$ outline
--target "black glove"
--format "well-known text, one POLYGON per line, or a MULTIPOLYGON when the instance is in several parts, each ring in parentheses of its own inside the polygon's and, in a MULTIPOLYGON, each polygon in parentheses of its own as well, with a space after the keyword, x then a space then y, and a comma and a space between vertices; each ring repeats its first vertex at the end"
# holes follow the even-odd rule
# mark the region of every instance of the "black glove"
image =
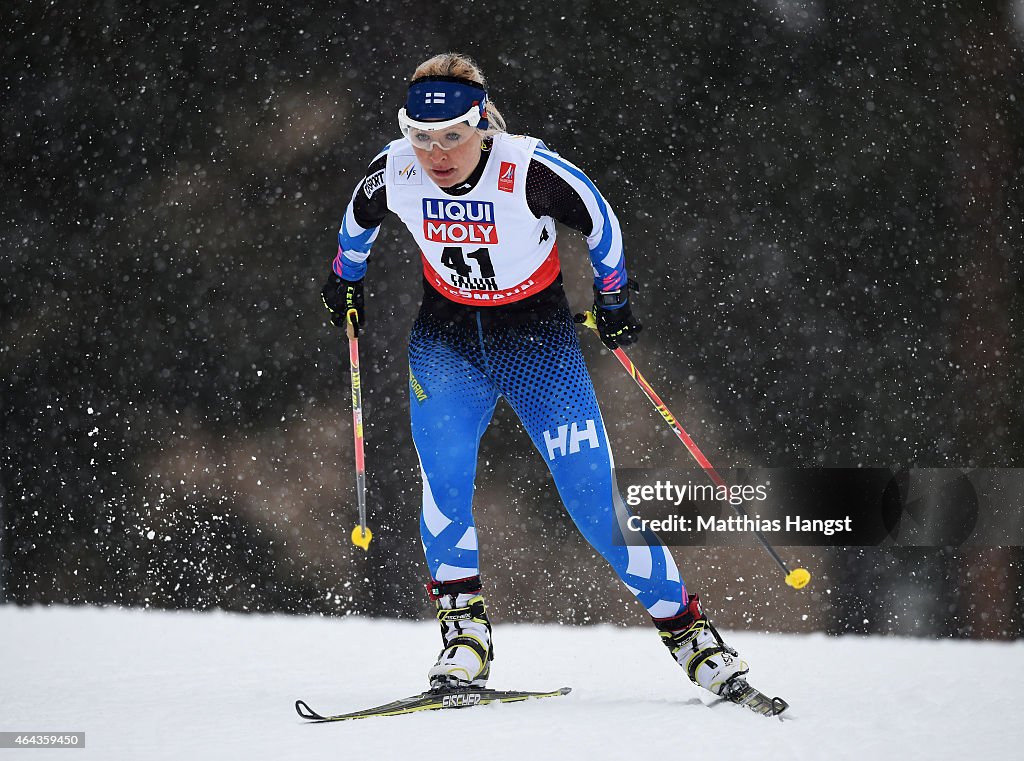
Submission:
POLYGON ((332 323, 338 326, 345 326, 348 311, 352 309, 356 311, 354 322, 354 330, 357 335, 364 322, 363 286, 362 280, 356 281, 344 280, 332 271, 329 276, 322 290, 323 302, 329 311, 332 323))
POLYGON ((602 292, 595 289, 595 298, 594 311, 601 340, 610 349, 635 343, 638 339, 638 334, 642 329, 641 323, 633 316, 629 302, 628 291, 632 290, 638 293, 640 288, 634 280, 628 280, 627 287, 617 291, 602 292))

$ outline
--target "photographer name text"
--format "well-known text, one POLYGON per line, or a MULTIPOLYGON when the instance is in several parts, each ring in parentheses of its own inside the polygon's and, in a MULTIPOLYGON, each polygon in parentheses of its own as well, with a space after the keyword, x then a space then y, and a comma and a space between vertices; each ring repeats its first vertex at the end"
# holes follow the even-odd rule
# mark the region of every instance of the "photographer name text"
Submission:
POLYGON ((829 536, 841 533, 849 533, 853 532, 852 519, 849 515, 841 519, 806 519, 796 515, 788 516, 784 519, 765 519, 758 516, 732 516, 725 518, 714 516, 699 516, 691 517, 674 515, 659 519, 645 519, 633 514, 626 520, 629 531, 638 532, 644 531, 736 533, 758 531, 763 533, 780 532, 811 532, 829 536))

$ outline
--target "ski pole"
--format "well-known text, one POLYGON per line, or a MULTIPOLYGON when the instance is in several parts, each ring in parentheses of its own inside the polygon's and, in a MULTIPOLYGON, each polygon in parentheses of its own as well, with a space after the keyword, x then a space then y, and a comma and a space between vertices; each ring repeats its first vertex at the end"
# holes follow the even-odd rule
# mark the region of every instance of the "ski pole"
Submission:
POLYGON ((351 540, 356 545, 367 551, 373 535, 366 525, 366 488, 361 393, 361 383, 359 365, 358 336, 355 326, 358 314, 355 309, 350 309, 346 314, 346 331, 348 338, 352 395, 357 495, 359 519, 359 525, 353 529, 351 540))
MULTIPOLYGON (((648 382, 620 347, 611 350, 627 372, 644 392, 649 400, 665 421, 673 430, 689 452, 716 486, 728 488, 725 482, 648 382)), ((797 589, 805 587, 810 581, 810 573, 804 568, 796 568, 791 571, 766 538, 758 529, 753 532, 765 549, 786 575, 785 580, 787 584, 797 589)), ((597 332, 597 324, 595 315, 589 311, 577 316, 577 321, 597 332)), ((740 516, 746 516, 746 512, 741 505, 731 505, 740 516)))

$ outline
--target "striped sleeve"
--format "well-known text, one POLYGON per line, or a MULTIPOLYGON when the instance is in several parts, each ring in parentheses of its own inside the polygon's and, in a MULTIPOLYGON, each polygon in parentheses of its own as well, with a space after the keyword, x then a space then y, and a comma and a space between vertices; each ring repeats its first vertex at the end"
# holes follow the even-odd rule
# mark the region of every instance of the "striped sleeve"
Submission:
MULTIPOLYGON (((578 197, 577 209, 581 203, 590 221, 590 225, 572 224, 576 229, 580 229, 586 235, 594 277, 594 286, 601 291, 611 291, 625 288, 627 279, 625 268, 621 230, 618 220, 610 206, 590 179, 577 167, 550 150, 538 146, 533 155, 533 160, 549 170, 570 188, 573 195, 578 197)), ((547 214, 559 221, 568 221, 560 219, 557 211, 547 214)))
POLYGON ((365 276, 369 254, 379 232, 381 223, 388 213, 385 184, 386 161, 388 148, 384 148, 371 162, 363 179, 356 187, 346 208, 338 234, 338 248, 332 267, 335 274, 346 280, 355 281, 360 280, 365 276))

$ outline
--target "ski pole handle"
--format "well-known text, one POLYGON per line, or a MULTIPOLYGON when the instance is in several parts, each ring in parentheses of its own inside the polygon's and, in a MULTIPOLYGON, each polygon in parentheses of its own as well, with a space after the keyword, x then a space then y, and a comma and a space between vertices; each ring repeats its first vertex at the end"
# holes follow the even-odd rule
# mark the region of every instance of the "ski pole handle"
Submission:
POLYGON ((361 391, 361 380, 359 364, 358 336, 356 326, 358 312, 351 308, 346 314, 346 332, 348 337, 352 399, 354 444, 355 454, 357 496, 359 524, 353 531, 351 537, 352 542, 367 551, 373 535, 366 525, 366 489, 361 391))
MULTIPOLYGON (((644 377, 620 347, 610 350, 648 398, 651 403, 674 432, 716 487, 728 487, 723 479, 644 377)), ((785 579, 787 584, 797 589, 804 588, 810 581, 810 573, 804 567, 791 570, 759 530, 752 531, 765 549, 786 575, 785 579)), ((588 311, 577 317, 577 321, 597 333, 597 321, 593 312, 588 311)), ((739 515, 746 516, 746 512, 741 505, 731 505, 739 515)))

